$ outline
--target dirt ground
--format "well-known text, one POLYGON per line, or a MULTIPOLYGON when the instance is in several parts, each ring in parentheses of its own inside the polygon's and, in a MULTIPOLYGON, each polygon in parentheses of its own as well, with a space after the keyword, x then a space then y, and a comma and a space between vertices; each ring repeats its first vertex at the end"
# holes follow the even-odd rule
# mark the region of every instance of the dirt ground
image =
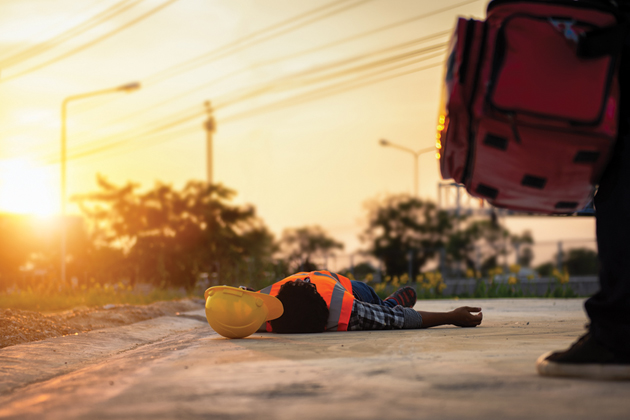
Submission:
POLYGON ((41 340, 48 338, 63 336, 105 328, 126 325, 162 316, 172 316, 184 312, 200 309, 204 307, 203 299, 184 299, 175 301, 156 302, 152 304, 139 306, 131 305, 108 305, 91 308, 84 307, 57 313, 47 314, 31 311, 11 309, 0 309, 0 348, 41 340))

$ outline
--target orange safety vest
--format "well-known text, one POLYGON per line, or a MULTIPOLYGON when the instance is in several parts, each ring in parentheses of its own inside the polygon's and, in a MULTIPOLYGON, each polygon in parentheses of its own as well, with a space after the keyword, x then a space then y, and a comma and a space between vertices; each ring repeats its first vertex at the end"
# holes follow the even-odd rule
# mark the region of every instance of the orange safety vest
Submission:
MULTIPOLYGON (((297 273, 271 285, 261 290, 260 293, 269 294, 276 297, 281 287, 286 282, 298 280, 302 280, 308 277, 312 283, 316 286, 318 292, 326 302, 329 310, 329 315, 326 327, 326 331, 347 331, 348 324, 352 309, 354 300, 352 293, 352 285, 349 279, 341 275, 327 271, 321 270, 318 271, 297 273)), ((266 328, 268 332, 272 331, 271 325, 268 321, 266 328)))

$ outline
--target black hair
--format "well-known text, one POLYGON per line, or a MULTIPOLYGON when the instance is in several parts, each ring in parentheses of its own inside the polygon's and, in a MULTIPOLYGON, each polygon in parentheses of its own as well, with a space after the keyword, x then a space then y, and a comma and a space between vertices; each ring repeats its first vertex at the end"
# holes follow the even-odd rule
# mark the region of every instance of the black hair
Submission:
POLYGON ((325 301, 318 292, 314 284, 307 282, 301 282, 289 281, 282 285, 276 297, 282 302, 284 309, 283 315, 276 319, 270 321, 271 325, 273 331, 279 333, 319 333, 324 331, 328 320, 329 310, 325 301))

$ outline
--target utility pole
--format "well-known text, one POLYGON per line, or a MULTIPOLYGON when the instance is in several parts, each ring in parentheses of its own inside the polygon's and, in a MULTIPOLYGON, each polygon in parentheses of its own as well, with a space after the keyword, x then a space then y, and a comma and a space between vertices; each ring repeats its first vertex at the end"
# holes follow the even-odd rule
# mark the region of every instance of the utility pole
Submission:
POLYGON ((210 101, 206 101, 204 105, 206 109, 207 115, 207 119, 204 124, 204 127, 207 133, 207 180, 208 184, 213 184, 213 135, 216 130, 216 125, 215 120, 213 116, 213 109, 210 101))

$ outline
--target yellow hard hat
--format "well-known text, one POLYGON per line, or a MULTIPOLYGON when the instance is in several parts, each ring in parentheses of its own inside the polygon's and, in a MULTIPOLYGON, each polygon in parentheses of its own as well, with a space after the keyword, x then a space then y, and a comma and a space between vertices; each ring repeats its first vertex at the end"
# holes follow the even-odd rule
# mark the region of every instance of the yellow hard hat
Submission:
POLYGON ((205 310, 208 323, 219 334, 228 338, 244 338, 256 332, 265 321, 276 319, 282 315, 284 310, 281 301, 273 296, 257 292, 253 292, 230 286, 214 286, 205 291, 204 296, 206 300, 205 310))

